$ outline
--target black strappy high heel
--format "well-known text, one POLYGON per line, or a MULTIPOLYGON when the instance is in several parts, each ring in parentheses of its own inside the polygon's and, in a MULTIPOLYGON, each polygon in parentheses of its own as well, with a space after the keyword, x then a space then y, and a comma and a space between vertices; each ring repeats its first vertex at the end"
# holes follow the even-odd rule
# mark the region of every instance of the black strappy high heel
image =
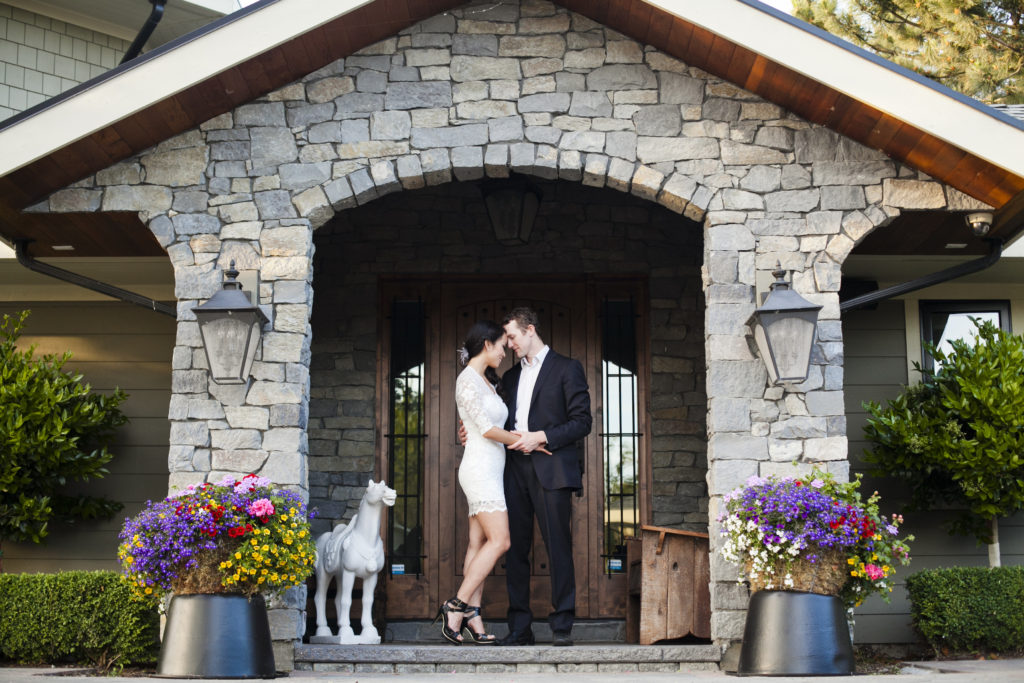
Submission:
POLYGON ((480 645, 489 644, 496 644, 498 640, 496 636, 485 632, 479 633, 475 631, 469 626, 467 622, 472 619, 481 616, 481 606, 465 606, 462 630, 468 632, 469 636, 474 644, 480 645))
POLYGON ((455 596, 446 601, 441 605, 435 618, 432 623, 436 624, 438 620, 442 620, 442 636, 449 642, 454 645, 461 645, 463 641, 460 636, 462 628, 461 623, 458 630, 451 629, 448 625, 448 614, 452 612, 461 613, 465 613, 469 606, 455 596))

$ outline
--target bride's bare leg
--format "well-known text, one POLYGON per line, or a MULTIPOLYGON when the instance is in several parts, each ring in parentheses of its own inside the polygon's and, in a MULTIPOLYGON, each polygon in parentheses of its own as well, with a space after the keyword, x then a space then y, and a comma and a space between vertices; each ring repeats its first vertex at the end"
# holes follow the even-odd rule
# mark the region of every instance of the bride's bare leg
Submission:
MULTIPOLYGON (((470 529, 470 546, 474 545, 474 531, 478 531, 484 540, 471 559, 467 550, 467 559, 464 569, 464 578, 457 597, 471 605, 481 605, 484 581, 491 572, 499 559, 509 548, 508 512, 482 512, 471 518, 470 529)), ((478 632, 483 632, 482 621, 474 619, 473 629, 478 632)))
MULTIPOLYGON (((468 541, 466 553, 464 560, 463 574, 464 578, 462 586, 465 586, 465 578, 469 570, 470 565, 487 540, 483 528, 476 516, 470 516, 469 520, 468 541)), ((449 628, 455 630, 459 625, 462 619, 462 613, 450 613, 448 617, 449 628)), ((461 585, 457 597, 463 600, 461 585)), ((479 604, 468 600, 467 604, 473 605, 479 604)), ((478 590, 478 594, 482 589, 482 585, 478 590)))

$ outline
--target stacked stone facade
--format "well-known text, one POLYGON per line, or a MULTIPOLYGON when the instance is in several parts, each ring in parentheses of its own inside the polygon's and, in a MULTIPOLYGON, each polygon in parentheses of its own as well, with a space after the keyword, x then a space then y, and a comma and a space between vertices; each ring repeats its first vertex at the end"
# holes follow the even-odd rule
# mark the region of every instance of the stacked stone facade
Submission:
MULTIPOLYGON (((716 518, 722 496, 751 475, 822 466, 842 477, 848 472, 843 397, 843 350, 837 297, 842 263, 857 242, 905 208, 966 208, 966 197, 736 87, 544 0, 473 3, 430 19, 61 191, 34 209, 42 211, 138 211, 164 246, 175 267, 179 318, 174 360, 170 466, 172 486, 251 470, 305 491, 308 483, 313 244, 340 254, 373 240, 336 222, 314 242, 314 231, 335 216, 397 192, 517 173, 622 192, 682 215, 675 229, 690 233, 694 221, 702 226, 702 240, 680 239, 701 248, 709 515, 712 543, 712 635, 721 644, 740 639, 747 596, 733 569, 719 560, 716 518), (192 307, 213 295, 230 260, 241 270, 260 273, 260 300, 273 308, 251 387, 224 387, 209 383, 192 307), (747 322, 777 263, 791 272, 795 290, 822 307, 810 377, 798 386, 768 387, 763 361, 751 352, 747 322)), ((651 277, 674 282, 666 296, 652 292, 652 312, 674 324, 687 325, 697 301, 686 270, 690 255, 668 266, 646 251, 651 277)), ((654 381, 652 406, 667 410, 700 394, 700 388, 654 381)), ((274 635, 286 641, 300 636, 301 618, 281 617, 274 635)), ((614 254, 607 246, 591 256, 593 267, 614 269, 614 254)), ((431 264, 439 269, 455 238, 445 235, 431 264)), ((318 411, 314 441, 332 440, 318 411)), ((526 270, 542 271, 527 246, 522 254, 526 270)), ((317 274, 316 283, 334 287, 345 280, 317 274)), ((339 471, 360 471, 367 461, 356 460, 339 471)), ((406 267, 396 261, 378 273, 406 267)))

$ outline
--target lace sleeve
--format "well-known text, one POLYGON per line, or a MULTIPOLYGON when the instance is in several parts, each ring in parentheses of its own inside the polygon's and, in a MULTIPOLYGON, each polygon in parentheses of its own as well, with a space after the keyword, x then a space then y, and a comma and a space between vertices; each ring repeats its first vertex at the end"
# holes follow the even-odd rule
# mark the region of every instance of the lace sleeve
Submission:
MULTIPOLYGON (((463 373, 458 377, 456 389, 456 402, 463 420, 473 427, 482 435, 493 427, 497 426, 488 415, 484 405, 486 396, 482 378, 475 378, 468 373, 463 373)), ((475 372, 469 368, 469 372, 475 372)))

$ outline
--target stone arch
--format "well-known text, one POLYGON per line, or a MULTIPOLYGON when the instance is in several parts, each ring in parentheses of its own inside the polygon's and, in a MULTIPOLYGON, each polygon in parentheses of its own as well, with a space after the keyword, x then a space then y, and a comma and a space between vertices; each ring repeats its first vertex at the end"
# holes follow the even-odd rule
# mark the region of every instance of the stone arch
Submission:
POLYGON ((590 187, 606 187, 631 194, 653 202, 698 223, 702 221, 715 190, 676 171, 668 176, 652 167, 620 158, 523 142, 472 147, 436 148, 394 158, 385 158, 371 161, 368 167, 353 170, 344 176, 317 184, 293 195, 292 202, 299 216, 308 219, 313 230, 329 221, 337 211, 362 205, 387 194, 450 182, 507 177, 513 172, 545 178, 578 182, 590 187))

